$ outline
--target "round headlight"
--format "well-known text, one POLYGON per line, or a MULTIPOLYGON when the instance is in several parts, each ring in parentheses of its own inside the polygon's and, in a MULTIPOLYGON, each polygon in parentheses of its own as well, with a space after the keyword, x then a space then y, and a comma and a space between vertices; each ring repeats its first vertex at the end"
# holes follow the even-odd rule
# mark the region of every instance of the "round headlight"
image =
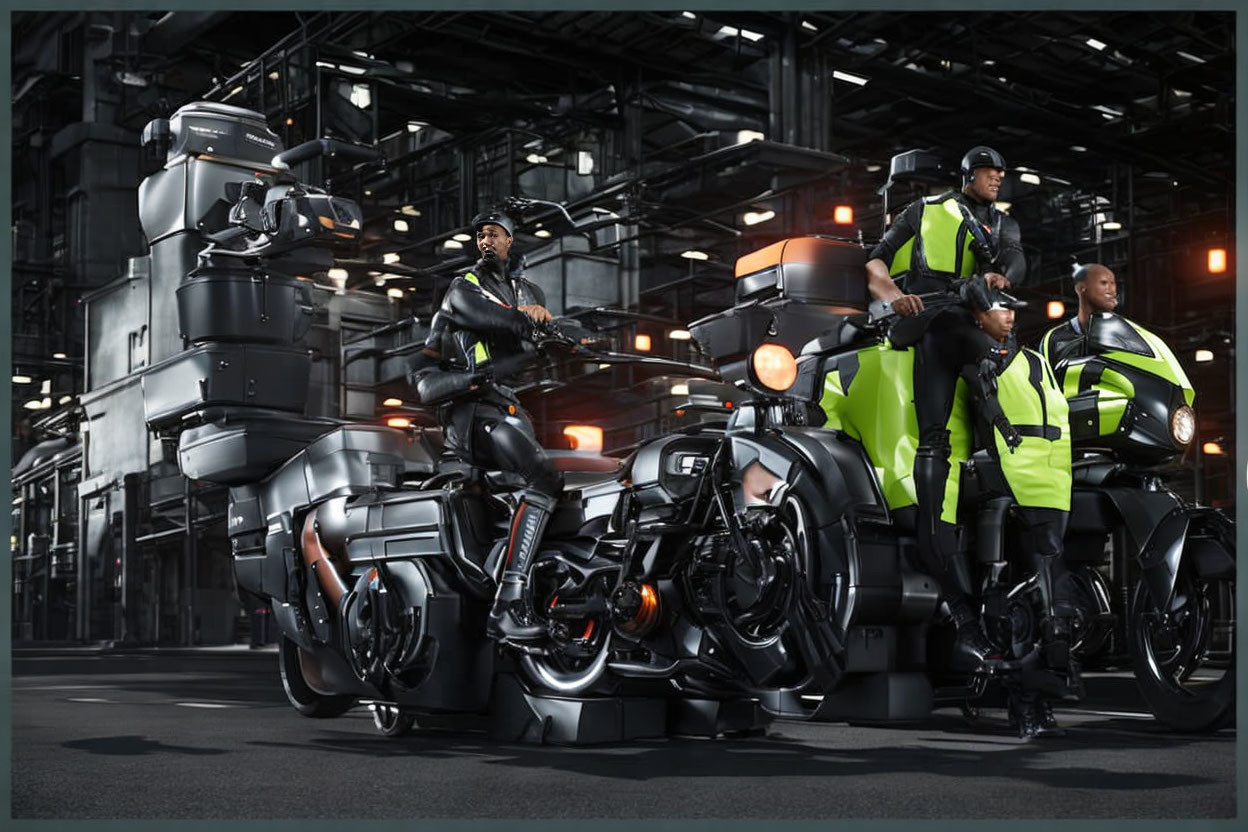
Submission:
POLYGON ((797 369, 795 357, 785 346, 775 343, 765 343, 755 349, 750 359, 756 380, 765 387, 776 392, 784 392, 792 386, 797 377, 797 369))
POLYGON ((1185 404, 1173 410, 1170 419, 1170 433, 1173 440, 1180 445, 1189 445, 1194 438, 1196 427, 1196 421, 1193 409, 1185 404))

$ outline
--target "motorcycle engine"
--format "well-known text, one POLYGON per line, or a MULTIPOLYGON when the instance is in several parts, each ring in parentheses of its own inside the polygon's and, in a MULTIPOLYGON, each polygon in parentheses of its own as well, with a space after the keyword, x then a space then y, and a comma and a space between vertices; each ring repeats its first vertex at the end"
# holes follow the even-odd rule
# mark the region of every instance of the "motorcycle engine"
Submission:
POLYGON ((427 678, 432 668, 431 640, 426 637, 427 623, 424 612, 431 585, 420 564, 409 561, 380 562, 362 574, 343 603, 342 639, 347 657, 358 678, 384 692, 395 686, 401 689, 413 689, 427 678))

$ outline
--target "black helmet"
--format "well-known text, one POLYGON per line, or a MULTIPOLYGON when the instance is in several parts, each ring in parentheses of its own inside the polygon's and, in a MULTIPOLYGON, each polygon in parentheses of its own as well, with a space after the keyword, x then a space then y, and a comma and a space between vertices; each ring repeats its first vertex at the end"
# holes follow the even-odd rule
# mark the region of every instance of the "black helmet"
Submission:
POLYGON ((973 169, 980 167, 991 167, 1003 170, 1007 168, 1006 162, 1003 156, 995 150, 986 146, 976 146, 969 150, 962 159, 960 167, 963 185, 969 184, 973 177, 973 169))
POLYGON ((508 216, 500 211, 494 210, 487 210, 474 217, 471 221, 474 232, 480 231, 483 226, 489 224, 494 224, 503 228, 509 237, 513 237, 515 225, 512 219, 508 216))

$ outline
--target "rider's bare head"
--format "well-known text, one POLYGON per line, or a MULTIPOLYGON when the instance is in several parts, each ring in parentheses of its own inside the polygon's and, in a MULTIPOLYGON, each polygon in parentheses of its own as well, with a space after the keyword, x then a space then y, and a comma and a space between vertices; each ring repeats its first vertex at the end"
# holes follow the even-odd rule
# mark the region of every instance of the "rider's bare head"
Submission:
POLYGON ((1104 265, 1094 263, 1084 265, 1077 269, 1073 277, 1076 293, 1079 299, 1081 309, 1095 313, 1112 312, 1117 304, 1117 286, 1114 272, 1104 265))
POLYGON ((997 342, 1004 343, 1012 332, 1015 322, 1015 311, 1012 309, 996 306, 986 311, 975 309, 974 314, 979 327, 990 337, 997 342))

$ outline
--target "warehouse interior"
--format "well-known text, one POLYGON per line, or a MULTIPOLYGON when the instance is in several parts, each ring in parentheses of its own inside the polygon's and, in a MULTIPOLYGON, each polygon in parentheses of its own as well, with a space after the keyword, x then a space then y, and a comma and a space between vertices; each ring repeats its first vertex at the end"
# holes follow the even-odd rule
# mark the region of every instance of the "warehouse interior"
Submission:
POLYGON ((256 111, 287 148, 321 136, 378 149, 384 162, 318 157, 300 165, 300 179, 359 202, 364 215, 359 254, 311 276, 317 307, 305 343, 314 356, 308 416, 428 425, 430 416, 412 405, 400 368, 456 273, 473 263, 470 217, 511 197, 529 198, 515 243, 555 314, 571 315, 606 333, 616 349, 669 359, 668 365, 567 367, 524 388, 525 401, 549 447, 568 447, 582 425, 599 431, 602 452, 618 456, 695 416, 674 409, 692 393, 728 397, 685 327, 732 304, 736 258, 789 236, 821 234, 872 245, 891 213, 919 195, 956 187, 958 160, 974 144, 996 147, 1011 165, 999 198, 1021 227, 1029 274, 1017 330, 1025 344, 1074 311, 1073 266, 1098 261, 1117 272, 1121 312, 1164 337, 1196 387, 1197 442, 1170 480, 1184 497, 1227 508, 1234 506, 1235 58, 1234 13, 1213 11, 841 12, 594 11, 308 12, 21 12, 12 14, 12 531, 14 636, 19 639, 188 644, 236 641, 256 620, 235 595, 224 523, 225 489, 181 477, 163 438, 144 427, 138 379, 144 369, 183 349, 171 291, 158 291, 163 276, 135 265, 148 250, 137 199, 141 183, 166 163, 141 142, 145 126, 193 102, 217 102, 256 111), (889 182, 893 157, 913 151, 923 170, 889 182))

